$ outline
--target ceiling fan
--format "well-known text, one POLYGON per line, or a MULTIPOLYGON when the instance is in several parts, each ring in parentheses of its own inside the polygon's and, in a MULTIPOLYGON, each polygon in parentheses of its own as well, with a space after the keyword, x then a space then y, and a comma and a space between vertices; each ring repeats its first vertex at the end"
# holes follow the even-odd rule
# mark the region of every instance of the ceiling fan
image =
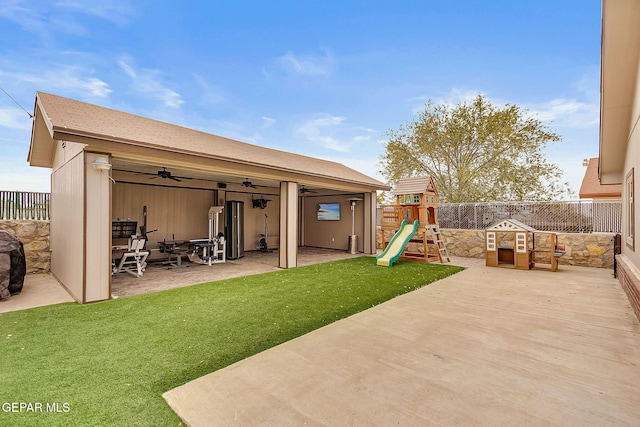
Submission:
POLYGON ((242 182, 242 185, 246 187, 255 188, 257 188, 256 185, 255 185, 247 178, 246 180, 242 182))
POLYGON ((305 193, 316 193, 316 191, 311 190, 304 187, 306 186, 302 185, 301 184, 300 193, 304 194, 305 193))
POLYGON ((163 167, 162 170, 158 170, 157 172, 157 176, 155 176, 149 179, 154 179, 158 177, 160 177, 164 179, 170 179, 178 182, 182 181, 176 177, 172 176, 171 172, 167 171, 165 167, 163 167))
POLYGON ((261 195, 259 199, 254 199, 252 194, 251 198, 252 202, 252 207, 255 208, 265 209, 267 207, 267 203, 271 201, 270 199, 266 199, 261 195))

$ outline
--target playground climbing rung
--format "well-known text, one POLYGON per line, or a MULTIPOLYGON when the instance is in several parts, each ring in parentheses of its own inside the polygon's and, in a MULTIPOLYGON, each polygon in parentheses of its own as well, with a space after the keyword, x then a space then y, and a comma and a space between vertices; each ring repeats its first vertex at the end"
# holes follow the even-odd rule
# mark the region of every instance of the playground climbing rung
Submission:
POLYGON ((427 227, 430 231, 432 235, 432 238, 438 250, 439 254, 440 262, 450 262, 450 258, 445 244, 440 231, 438 224, 429 224, 427 227))

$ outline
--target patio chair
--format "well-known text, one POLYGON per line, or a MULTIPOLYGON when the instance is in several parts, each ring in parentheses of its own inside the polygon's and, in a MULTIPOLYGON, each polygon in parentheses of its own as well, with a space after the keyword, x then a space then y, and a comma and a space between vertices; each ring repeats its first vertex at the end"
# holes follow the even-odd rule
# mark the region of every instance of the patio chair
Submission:
POLYGON ((113 267, 112 274, 123 272, 126 272, 131 274, 138 278, 142 277, 147 265, 146 260, 150 253, 149 251, 144 249, 147 240, 140 236, 134 235, 129 240, 127 250, 122 255, 117 265, 113 267))

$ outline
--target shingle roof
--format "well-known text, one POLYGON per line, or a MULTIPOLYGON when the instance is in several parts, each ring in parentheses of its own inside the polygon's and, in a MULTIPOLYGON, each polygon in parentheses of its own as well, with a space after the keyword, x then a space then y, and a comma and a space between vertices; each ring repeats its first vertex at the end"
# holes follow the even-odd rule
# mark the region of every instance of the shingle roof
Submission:
POLYGON ((590 158, 580 189, 579 194, 579 198, 610 198, 621 197, 622 185, 620 184, 600 184, 598 177, 599 158, 590 158))
MULTIPOLYGON (((87 137, 97 140, 116 142, 126 145, 136 146, 217 159, 248 165, 329 178, 371 186, 381 189, 389 189, 386 184, 336 162, 329 161, 263 147, 135 115, 42 92, 36 92, 36 107, 40 105, 50 133, 70 138, 77 137, 87 137)), ((38 143, 37 138, 32 137, 31 152, 38 143)))
POLYGON ((421 177, 405 178, 398 181, 394 189, 394 195, 417 194, 421 194, 425 192, 429 186, 433 184, 432 180, 430 176, 423 176, 421 177))

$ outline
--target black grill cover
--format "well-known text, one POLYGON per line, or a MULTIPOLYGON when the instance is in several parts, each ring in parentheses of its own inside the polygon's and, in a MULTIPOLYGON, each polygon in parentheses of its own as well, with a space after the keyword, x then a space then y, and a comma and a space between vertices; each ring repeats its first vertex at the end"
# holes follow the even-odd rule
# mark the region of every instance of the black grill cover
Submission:
POLYGON ((11 295, 15 295, 20 293, 24 284, 24 278, 26 274, 26 259, 23 245, 18 238, 3 230, 0 230, 0 300, 8 298, 11 295))

